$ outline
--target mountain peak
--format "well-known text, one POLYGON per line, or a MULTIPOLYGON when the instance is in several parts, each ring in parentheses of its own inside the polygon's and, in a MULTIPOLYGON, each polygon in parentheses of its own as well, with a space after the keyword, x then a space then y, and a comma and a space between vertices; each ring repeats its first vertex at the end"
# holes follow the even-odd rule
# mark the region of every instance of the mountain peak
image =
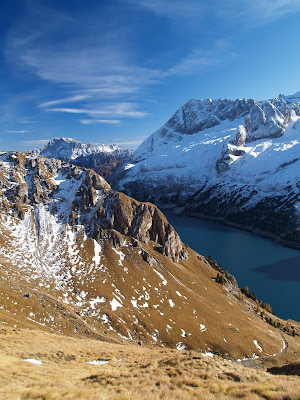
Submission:
POLYGON ((105 153, 122 152, 118 145, 114 144, 100 144, 96 146, 93 143, 85 144, 77 140, 71 138, 59 137, 55 137, 49 141, 46 145, 39 150, 38 153, 47 157, 53 158, 57 158, 65 161, 74 160, 81 156, 86 156, 92 154, 101 153, 105 153))
POLYGON ((233 100, 227 99, 216 99, 191 100, 178 109, 168 122, 144 141, 136 151, 130 161, 130 168, 123 168, 110 179, 118 189, 140 200, 149 200, 158 204, 172 204, 195 214, 221 218, 272 235, 280 240, 299 246, 300 240, 297 198, 300 186, 298 170, 299 170, 300 122, 300 101, 299 92, 289 96, 279 96, 272 99, 261 101, 246 98, 233 100), (265 202, 272 204, 268 209, 274 212, 266 212, 265 202), (224 209, 224 203, 231 206, 224 209))

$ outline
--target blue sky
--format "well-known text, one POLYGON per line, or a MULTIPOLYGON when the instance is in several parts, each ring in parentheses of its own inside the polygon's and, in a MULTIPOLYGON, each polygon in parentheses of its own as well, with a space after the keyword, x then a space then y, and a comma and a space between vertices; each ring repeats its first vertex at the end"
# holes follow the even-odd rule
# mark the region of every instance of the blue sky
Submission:
POLYGON ((234 99, 244 97, 260 99, 272 98, 280 93, 288 94, 300 91, 300 44, 300 0, 123 0, 90 0, 86 2, 75 0, 12 0, 1 3, 0 24, 0 76, 1 84, 0 107, 0 150, 29 150, 43 145, 53 137, 70 137, 88 143, 116 143, 125 148, 136 148, 145 138, 168 120, 178 108, 192 98, 215 98, 226 97, 234 99))

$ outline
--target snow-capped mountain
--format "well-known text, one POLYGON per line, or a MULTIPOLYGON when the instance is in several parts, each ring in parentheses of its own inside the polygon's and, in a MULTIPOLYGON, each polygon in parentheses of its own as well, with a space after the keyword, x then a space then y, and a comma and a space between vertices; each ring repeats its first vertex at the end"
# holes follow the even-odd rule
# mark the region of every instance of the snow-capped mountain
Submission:
POLYGON ((192 100, 180 108, 165 125, 146 139, 136 151, 130 161, 115 174, 110 181, 114 187, 140 200, 149 200, 159 204, 172 204, 183 212, 209 217, 216 218, 276 237, 286 243, 300 246, 300 92, 293 95, 283 96, 265 101, 258 101, 251 99, 192 100))
POLYGON ((215 280, 217 273, 206 259, 184 245, 177 234, 161 212, 152 204, 139 202, 121 193, 114 192, 103 178, 91 170, 86 170, 62 161, 31 154, 9 152, 0 155, 0 285, 1 311, 25 320, 34 326, 54 332, 61 332, 73 335, 91 335, 99 339, 149 343, 180 349, 193 349, 234 358, 254 357, 269 354, 279 354, 285 345, 279 331, 267 324, 256 311, 256 306, 241 295, 232 276, 224 274, 225 286, 215 280))
POLYGON ((80 166, 93 169, 106 178, 107 177, 127 161, 133 153, 131 150, 121 149, 117 144, 104 144, 96 146, 92 144, 85 144, 70 138, 54 138, 40 150, 35 150, 35 153, 46 157, 59 159, 64 161, 68 161, 80 166))
POLYGON ((56 158, 60 159, 64 161, 74 160, 80 156, 84 156, 96 153, 109 153, 122 151, 118 146, 114 144, 103 145, 96 146, 92 144, 85 144, 79 141, 77 141, 71 138, 58 138, 56 137, 49 141, 38 153, 44 156, 51 158, 56 158))

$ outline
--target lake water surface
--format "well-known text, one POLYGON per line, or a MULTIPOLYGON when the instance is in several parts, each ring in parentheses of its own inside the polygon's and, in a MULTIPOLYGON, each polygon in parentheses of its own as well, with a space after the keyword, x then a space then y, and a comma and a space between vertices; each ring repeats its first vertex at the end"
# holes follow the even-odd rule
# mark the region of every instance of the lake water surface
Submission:
POLYGON ((228 271, 235 276, 240 287, 248 286, 250 290, 255 292, 258 299, 271 304, 274 313, 280 317, 300 321, 300 250, 284 247, 269 239, 224 224, 220 222, 173 214, 169 209, 163 209, 164 214, 179 234, 183 242, 202 255, 206 256, 211 255, 213 259, 220 263, 223 269, 228 271))

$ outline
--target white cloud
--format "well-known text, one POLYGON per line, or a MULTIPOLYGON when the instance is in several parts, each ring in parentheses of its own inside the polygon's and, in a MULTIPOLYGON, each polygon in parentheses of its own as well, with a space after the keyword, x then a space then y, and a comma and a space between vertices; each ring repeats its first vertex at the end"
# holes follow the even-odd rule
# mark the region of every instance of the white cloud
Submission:
MULTIPOLYGON (((185 55, 176 50, 177 61, 169 61, 169 66, 164 59, 164 67, 150 66, 153 59, 142 59, 139 54, 135 54, 131 34, 137 34, 133 29, 128 35, 129 25, 118 26, 99 14, 94 16, 94 20, 91 24, 92 12, 85 16, 86 20, 72 18, 52 10, 46 9, 36 3, 36 7, 31 9, 27 17, 20 18, 11 28, 6 40, 6 58, 18 68, 58 87, 62 96, 48 101, 39 101, 39 108, 51 112, 88 115, 79 121, 83 124, 118 124, 122 118, 131 118, 144 117, 148 114, 135 104, 141 96, 146 97, 145 88, 163 82, 170 76, 194 74, 215 66, 234 56, 227 41, 216 41, 210 45, 197 45, 194 36, 187 44, 187 54, 185 55), (114 106, 104 101, 115 102, 114 106), (75 107, 67 103, 78 103, 75 107), (193 49, 188 47, 193 42, 193 49)), ((183 32, 191 24, 197 35, 201 30, 201 21, 207 16, 216 23, 227 25, 238 24, 249 27, 273 21, 286 15, 300 11, 300 0, 216 0, 209 2, 202 0, 118 0, 179 22, 183 32)), ((14 120, 18 117, 15 104, 6 104, 1 114, 0 120, 14 120)), ((200 43, 202 35, 198 34, 200 43)))
POLYGON ((28 133, 31 131, 25 130, 7 130, 4 132, 9 133, 28 133))
MULTIPOLYGON (((90 31, 85 32, 85 36, 79 38, 68 36, 52 45, 51 38, 56 35, 62 30, 66 31, 74 29, 74 21, 69 21, 59 16, 50 18, 48 14, 35 16, 34 12, 29 21, 25 20, 13 28, 8 36, 6 51, 7 58, 16 65, 24 67, 30 72, 35 74, 41 79, 67 87, 73 94, 65 99, 54 100, 55 104, 60 104, 69 101, 77 101, 77 96, 82 96, 82 99, 92 96, 112 97, 138 92, 142 88, 157 81, 160 72, 137 65, 131 60, 136 56, 129 51, 128 44, 122 43, 123 32, 116 32, 112 30, 105 32, 101 32, 101 20, 97 26, 97 30, 91 23, 90 31)), ((82 23, 79 27, 75 22, 76 27, 82 31, 82 23)), ((41 106, 48 106, 46 102, 41 106)))
POLYGON ((117 125, 121 123, 121 121, 119 120, 114 120, 108 119, 110 120, 104 119, 87 119, 83 120, 80 120, 80 123, 84 125, 97 124, 115 124, 117 125))
POLYGON ((106 116, 111 117, 117 116, 120 117, 144 117, 148 115, 146 112, 139 111, 135 108, 135 104, 131 103, 125 103, 120 102, 118 103, 106 103, 97 105, 97 108, 93 108, 89 109, 85 108, 50 108, 45 111, 52 112, 59 112, 75 114, 86 114, 92 117, 106 116))
MULTIPOLYGON (((29 15, 22 18, 11 28, 6 40, 6 56, 8 60, 23 71, 35 75, 42 80, 55 84, 60 87, 60 92, 65 91, 65 97, 41 102, 38 106, 42 108, 51 108, 51 111, 74 113, 83 113, 93 116, 101 115, 110 116, 108 111, 102 112, 92 107, 100 101, 116 98, 122 104, 122 97, 138 93, 147 86, 157 83, 159 79, 160 71, 135 64, 135 56, 126 40, 128 27, 117 26, 109 17, 106 21, 101 8, 101 14, 97 15, 90 12, 79 18, 71 18, 52 10, 46 9, 40 4, 35 8, 31 7, 29 15), (79 107, 53 107, 59 105, 79 102, 79 107), (83 23, 84 17, 88 23, 83 23), (59 42, 56 37, 60 37, 59 42)), ((148 114, 130 108, 111 113, 120 117, 141 117, 148 114)))
POLYGON ((60 104, 72 102, 78 102, 78 101, 86 99, 90 97, 90 95, 86 94, 84 95, 77 95, 61 99, 55 100, 50 101, 39 104, 39 107, 47 107, 60 104))
POLYGON ((18 123, 23 124, 36 124, 36 121, 32 119, 28 118, 19 118, 17 119, 18 123))
MULTIPOLYGON (((103 18, 94 24, 90 23, 83 26, 81 21, 73 19, 52 10, 39 8, 31 11, 30 18, 25 18, 12 27, 7 42, 6 55, 15 65, 24 68, 44 81, 50 82, 60 87, 60 92, 65 91, 65 97, 41 102, 38 106, 46 111, 73 114, 84 114, 90 117, 81 120, 81 124, 100 123, 118 123, 103 121, 107 118, 114 121, 124 118, 135 118, 144 117, 148 114, 129 101, 134 96, 135 103, 138 96, 145 96, 144 88, 160 83, 170 76, 191 74, 213 66, 221 62, 228 56, 224 50, 214 44, 211 49, 195 49, 177 62, 163 68, 156 68, 138 64, 139 57, 133 51, 124 28, 116 26, 112 28, 103 18), (79 103, 74 107, 70 107, 69 103, 79 103), (114 100, 114 105, 103 103, 114 100), (57 41, 58 34, 62 35, 61 41, 57 41), (81 35, 77 37, 79 27, 81 35), (76 32, 73 36, 68 32, 76 32), (91 123, 91 119, 98 120, 91 123)), ((207 11, 208 7, 206 2, 196 0, 178 1, 155 0, 145 1, 129 0, 135 4, 145 7, 153 11, 174 17, 184 15, 192 18, 207 11)))

